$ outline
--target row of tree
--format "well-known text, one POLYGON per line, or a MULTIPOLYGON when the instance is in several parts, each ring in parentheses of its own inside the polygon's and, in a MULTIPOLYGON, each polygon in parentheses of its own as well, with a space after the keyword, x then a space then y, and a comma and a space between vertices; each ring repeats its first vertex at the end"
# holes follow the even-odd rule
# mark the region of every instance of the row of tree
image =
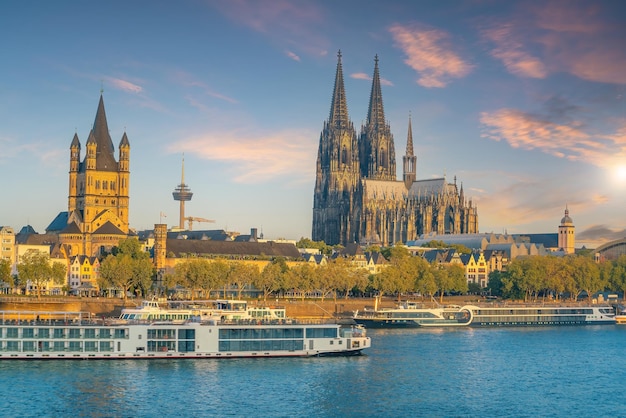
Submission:
POLYGON ((506 271, 495 271, 490 274, 488 287, 493 295, 516 299, 535 300, 540 297, 553 297, 558 300, 564 296, 576 300, 584 291, 590 299, 594 294, 603 291, 626 292, 626 256, 621 256, 616 260, 597 263, 588 256, 569 255, 564 257, 544 256, 536 256, 516 259, 508 264, 506 271))

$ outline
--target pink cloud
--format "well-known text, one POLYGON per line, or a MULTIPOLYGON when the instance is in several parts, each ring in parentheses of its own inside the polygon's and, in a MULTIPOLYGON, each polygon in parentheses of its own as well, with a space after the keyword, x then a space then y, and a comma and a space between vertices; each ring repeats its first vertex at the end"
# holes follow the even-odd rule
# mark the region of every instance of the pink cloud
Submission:
POLYGON ((407 56, 405 63, 419 74, 417 83, 425 87, 445 87, 451 79, 465 77, 471 70, 473 66, 466 62, 455 52, 450 44, 448 33, 437 29, 431 29, 418 26, 406 26, 395 24, 389 28, 396 46, 404 52, 407 56))
POLYGON ((624 137, 619 135, 599 135, 586 132, 581 128, 582 124, 574 122, 569 125, 559 124, 528 113, 513 109, 501 109, 494 112, 482 112, 480 120, 485 129, 482 137, 498 141, 505 140, 514 148, 530 150, 536 149, 559 158, 566 158, 573 161, 581 161, 603 167, 610 161, 626 160, 626 152, 624 152, 624 137))
POLYGON ((290 51, 285 51, 286 55, 291 59, 295 61, 299 62, 301 61, 300 57, 296 54, 290 51))
POLYGON ((309 181, 309 174, 301 167, 312 167, 316 158, 315 145, 310 139, 316 137, 307 132, 283 131, 265 135, 251 134, 234 132, 207 133, 185 139, 171 145, 168 150, 178 153, 182 151, 191 152, 198 157, 213 161, 221 162, 226 164, 236 182, 245 183, 260 183, 277 178, 290 178, 295 181, 309 181))
POLYGON ((526 51, 522 43, 515 39, 512 33, 512 26, 509 24, 493 27, 482 32, 483 36, 496 45, 492 50, 491 55, 495 58, 501 60, 509 72, 519 76, 533 78, 544 78, 548 75, 548 71, 542 61, 538 58, 533 56, 526 51))
MULTIPOLYGON (((354 79, 358 79, 371 81, 372 78, 367 74, 365 73, 353 73, 349 75, 351 76, 350 77, 354 79)), ((393 86, 392 82, 384 78, 380 78, 380 81, 381 85, 389 86, 393 86)))
POLYGON ((247 27, 264 35, 274 43, 283 47, 287 45, 291 48, 295 46, 300 50, 315 56, 323 56, 327 54, 329 42, 320 29, 326 21, 323 11, 318 4, 310 2, 294 2, 286 0, 258 1, 252 0, 231 0, 227 1, 215 1, 209 3, 228 18, 237 23, 247 27))
POLYGON ((141 93, 144 89, 138 85, 122 79, 110 77, 106 77, 106 80, 116 89, 128 92, 137 93, 141 93))
POLYGON ((567 72, 587 81, 622 84, 626 84, 626 49, 623 44, 626 37, 626 26, 614 18, 609 2, 555 1, 521 3, 523 11, 507 22, 495 24, 481 31, 483 37, 494 45, 491 51, 493 57, 503 62, 508 71, 521 77, 544 78, 551 73, 567 72))

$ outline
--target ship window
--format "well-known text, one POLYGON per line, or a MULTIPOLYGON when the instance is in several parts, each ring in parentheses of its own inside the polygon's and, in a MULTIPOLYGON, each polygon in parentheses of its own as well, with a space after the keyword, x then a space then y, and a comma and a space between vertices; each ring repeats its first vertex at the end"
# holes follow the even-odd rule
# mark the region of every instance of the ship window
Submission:
POLYGON ((7 328, 6 337, 7 338, 18 338, 18 328, 7 328))
POLYGON ((337 329, 333 327, 334 328, 306 328, 306 338, 337 338, 337 329))
POLYGON ((34 328, 24 328, 22 332, 22 337, 25 338, 34 338, 34 328))

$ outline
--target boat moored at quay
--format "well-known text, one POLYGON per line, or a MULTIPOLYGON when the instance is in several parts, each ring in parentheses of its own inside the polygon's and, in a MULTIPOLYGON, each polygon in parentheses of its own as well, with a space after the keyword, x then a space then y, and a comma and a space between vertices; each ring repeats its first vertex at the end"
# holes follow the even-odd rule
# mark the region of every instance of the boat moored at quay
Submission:
POLYGON ((353 318, 357 324, 361 324, 369 328, 404 328, 427 327, 492 327, 515 326, 558 326, 595 325, 611 325, 616 324, 616 317, 614 308, 610 306, 597 306, 593 305, 579 306, 533 305, 504 304, 500 305, 492 304, 481 306, 474 305, 437 307, 425 307, 415 303, 404 303, 394 308, 385 308, 355 312, 353 318))
POLYGON ((102 319, 83 312, 41 312, 5 311, 0 313, 0 360, 21 359, 165 359, 294 357, 337 356, 360 355, 363 349, 371 347, 371 342, 363 326, 352 324, 314 322, 304 322, 293 319, 260 320, 256 319, 223 320, 217 319, 202 320, 198 317, 183 321, 165 320, 150 321, 138 320, 102 319))

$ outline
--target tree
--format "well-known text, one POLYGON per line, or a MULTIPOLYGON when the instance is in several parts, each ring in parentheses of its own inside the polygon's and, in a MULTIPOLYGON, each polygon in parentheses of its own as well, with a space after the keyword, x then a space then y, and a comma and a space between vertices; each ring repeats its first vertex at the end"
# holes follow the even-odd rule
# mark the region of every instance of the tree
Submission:
POLYGON ((621 290, 623 293, 623 299, 626 300, 626 255, 622 255, 612 263, 611 279, 610 282, 613 288, 617 290, 621 290))
POLYGON ((228 281, 228 276, 230 271, 230 267, 228 263, 221 259, 215 259, 209 263, 208 268, 207 275, 203 282, 203 288, 209 298, 211 294, 211 291, 223 288, 227 285, 228 281))
POLYGON ((101 288, 107 288, 112 287, 123 291, 123 299, 127 300, 127 294, 133 285, 133 264, 131 256, 126 254, 122 254, 115 256, 111 254, 107 256, 100 265, 99 274, 100 278, 98 283, 101 288))
POLYGON ((30 283, 37 288, 37 296, 40 300, 42 287, 51 281, 56 284, 61 284, 66 277, 67 270, 63 264, 59 263, 50 264, 50 258, 48 254, 33 250, 29 250, 22 256, 20 261, 17 266, 19 282, 24 286, 30 283), (61 267, 56 266, 57 264, 61 267))
POLYGON ((258 266, 241 262, 232 262, 228 281, 237 288, 238 299, 241 299, 243 290, 251 285, 259 276, 259 271, 258 266))
POLYGON ((189 258, 175 266, 174 273, 178 280, 186 287, 191 290, 191 300, 194 300, 197 294, 203 294, 203 284, 208 274, 210 264, 208 260, 200 258, 189 258))
POLYGON ((276 262, 271 262, 266 265, 256 279, 252 283, 255 287, 263 292, 263 299, 265 303, 269 295, 280 288, 283 280, 283 272, 280 264, 276 262))
POLYGON ((124 290, 124 299, 126 299, 128 290, 140 290, 144 297, 153 285, 152 278, 154 275, 154 270, 148 254, 143 250, 137 238, 129 238, 128 239, 120 240, 117 246, 113 248, 111 254, 107 256, 100 266, 100 279, 98 283, 101 288, 112 287, 124 290))
POLYGON ((11 264, 9 260, 4 259, 0 259, 0 283, 5 283, 9 285, 10 285, 12 289, 14 285, 13 279, 11 273, 11 264))
POLYGON ((440 303, 443 303, 443 296, 446 291, 452 291, 467 292, 467 282, 465 279, 465 272, 463 267, 457 264, 452 264, 450 265, 434 265, 431 267, 435 282, 439 291, 440 303))
POLYGON ((593 294, 604 289, 607 284, 600 275, 600 272, 598 266, 591 258, 576 256, 573 260, 572 272, 574 280, 578 285, 579 289, 586 291, 590 302, 593 294))

